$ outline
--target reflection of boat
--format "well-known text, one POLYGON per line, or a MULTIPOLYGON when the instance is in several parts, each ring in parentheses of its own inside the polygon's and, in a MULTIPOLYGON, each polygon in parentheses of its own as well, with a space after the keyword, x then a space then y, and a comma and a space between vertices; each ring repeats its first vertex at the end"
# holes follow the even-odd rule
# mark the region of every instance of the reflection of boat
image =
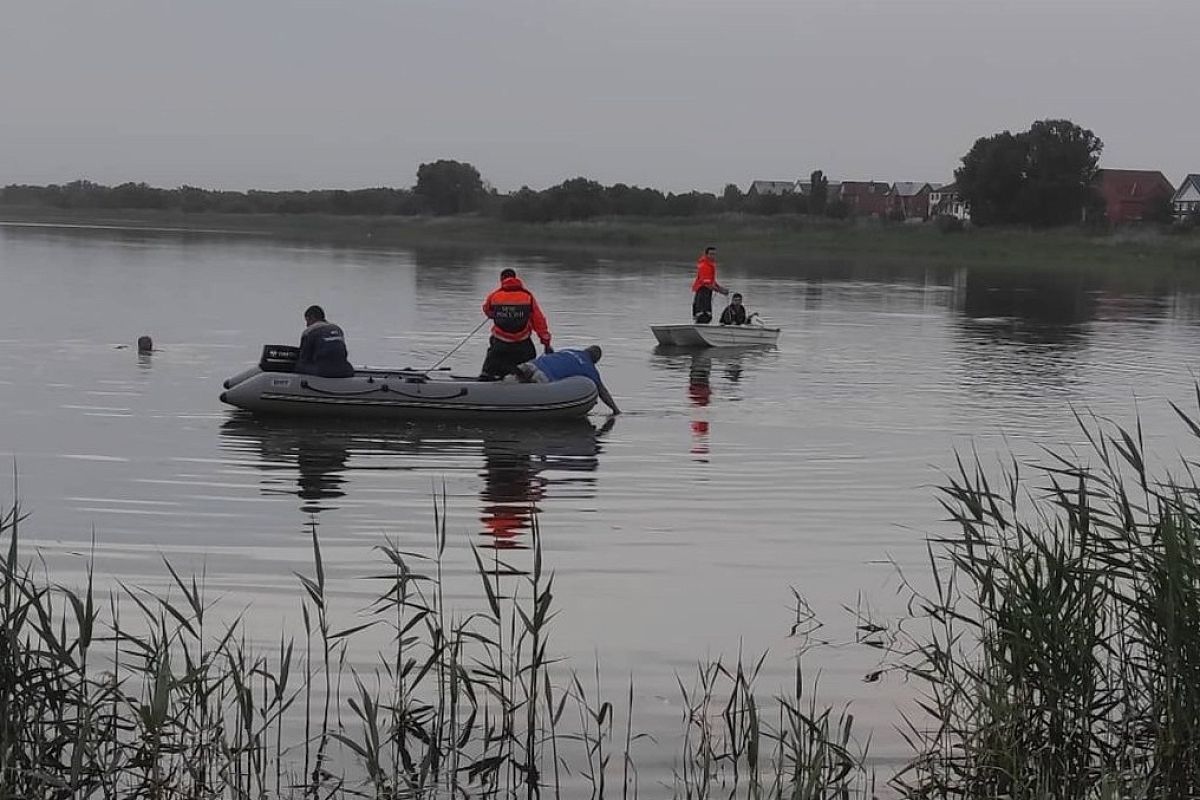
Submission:
POLYGON ((653 332, 659 344, 680 347, 733 347, 751 345, 774 345, 780 336, 780 328, 751 325, 675 324, 651 325, 653 332))
POLYGON ((597 468, 601 437, 613 424, 612 417, 599 431, 583 419, 553 425, 504 429, 437 423, 384 425, 322 421, 319 425, 301 420, 266 420, 238 412, 221 426, 222 447, 243 456, 264 473, 262 484, 264 493, 298 495, 305 514, 335 509, 329 502, 347 494, 355 472, 421 469, 423 464, 444 474, 449 469, 479 470, 481 531, 496 548, 523 547, 523 536, 549 487, 558 484, 583 484, 590 493, 596 478, 563 478, 553 473, 594 473, 597 468), (298 470, 293 490, 288 471, 298 470))
POLYGON ((258 414, 318 416, 345 419, 413 419, 448 418, 468 420, 541 421, 585 416, 597 400, 597 389, 590 379, 576 376, 546 384, 482 381, 435 372, 407 370, 358 369, 352 377, 330 378, 284 371, 294 364, 283 359, 272 365, 264 353, 264 362, 225 381, 221 401, 258 414))
MULTIPOLYGON (((613 425, 615 418, 611 417, 599 430, 589 424, 524 431, 512 431, 504 435, 492 435, 482 441, 484 468, 481 477, 485 480, 480 491, 482 532, 496 549, 514 549, 526 547, 522 536, 532 525, 534 516, 540 511, 538 504, 545 499, 548 487, 553 483, 581 483, 580 478, 551 480, 545 473, 562 471, 590 473, 596 471, 601 448, 600 439, 613 425)), ((594 485, 595 477, 582 478, 584 484, 594 485)))
POLYGON ((273 426, 244 414, 229 418, 221 427, 222 444, 231 450, 242 452, 253 448, 256 466, 264 473, 263 491, 272 494, 294 494, 302 500, 300 508, 304 513, 314 513, 335 508, 328 502, 344 496, 345 474, 354 440, 350 436, 292 426, 273 426), (287 482, 283 476, 293 465, 297 468, 296 490, 285 488, 287 482))
POLYGON ((759 361, 768 355, 769 349, 757 346, 730 347, 718 350, 689 348, 659 345, 654 350, 655 360, 668 370, 687 371, 687 402, 691 410, 690 430, 692 438, 691 455, 701 462, 708 462, 710 433, 709 407, 713 400, 712 373, 714 364, 721 364, 723 377, 729 384, 738 385, 742 379, 745 363, 759 361))

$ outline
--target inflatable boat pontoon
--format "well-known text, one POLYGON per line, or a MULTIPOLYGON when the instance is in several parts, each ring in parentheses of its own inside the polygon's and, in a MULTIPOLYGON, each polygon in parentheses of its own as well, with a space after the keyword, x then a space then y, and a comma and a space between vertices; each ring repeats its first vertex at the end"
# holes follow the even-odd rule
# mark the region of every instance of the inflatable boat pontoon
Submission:
POLYGON ((377 418, 404 419, 454 418, 479 421, 493 419, 538 421, 584 417, 597 401, 596 385, 586 377, 573 377, 547 384, 529 384, 479 380, 435 372, 365 368, 356 370, 352 377, 330 378, 291 372, 294 361, 270 356, 295 350, 287 347, 266 346, 261 363, 225 381, 220 401, 257 414, 315 416, 345 419, 377 418))

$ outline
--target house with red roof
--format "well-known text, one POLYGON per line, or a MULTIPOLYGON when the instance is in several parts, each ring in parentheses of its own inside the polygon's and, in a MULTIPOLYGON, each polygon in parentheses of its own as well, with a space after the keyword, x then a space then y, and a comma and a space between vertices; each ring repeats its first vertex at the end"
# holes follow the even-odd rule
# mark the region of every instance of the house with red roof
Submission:
POLYGON ((1177 192, 1161 171, 1110 169, 1100 169, 1097 174, 1094 185, 1102 197, 1105 208, 1105 217, 1109 223, 1116 225, 1140 221, 1147 217, 1155 202, 1170 200, 1177 192))
POLYGON ((842 181, 839 199, 847 206, 851 215, 884 217, 888 213, 890 188, 887 183, 868 181, 842 181))

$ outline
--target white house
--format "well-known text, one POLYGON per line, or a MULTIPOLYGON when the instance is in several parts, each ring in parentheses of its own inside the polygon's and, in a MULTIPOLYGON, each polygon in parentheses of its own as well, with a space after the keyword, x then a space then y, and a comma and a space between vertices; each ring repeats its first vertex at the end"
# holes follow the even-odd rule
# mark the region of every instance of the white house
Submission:
POLYGON ((748 190, 746 194, 769 195, 783 195, 795 193, 796 185, 794 181, 784 181, 754 180, 748 190))
POLYGON ((970 217, 969 204, 959 196, 956 182, 952 182, 933 189, 929 196, 929 208, 931 217, 940 216, 951 216, 963 221, 968 221, 970 217))
POLYGON ((1200 174, 1189 174, 1182 182, 1172 199, 1174 216, 1178 220, 1182 220, 1192 214, 1200 214, 1200 174))

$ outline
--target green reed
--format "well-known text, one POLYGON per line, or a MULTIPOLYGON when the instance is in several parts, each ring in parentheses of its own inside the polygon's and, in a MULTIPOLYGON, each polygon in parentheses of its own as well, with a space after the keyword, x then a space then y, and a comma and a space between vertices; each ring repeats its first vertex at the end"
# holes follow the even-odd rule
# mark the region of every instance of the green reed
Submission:
MULTIPOLYGON (((913 617, 894 627, 863 623, 863 641, 888 653, 887 663, 924 688, 920 716, 908 721, 907 734, 915 756, 893 783, 909 798, 1069 798, 1200 797, 1200 491, 1191 461, 1183 460, 1181 474, 1154 478, 1148 469, 1141 424, 1131 431, 1090 418, 1077 418, 1089 445, 1084 454, 1054 454, 1031 481, 1014 461, 1003 468, 1000 482, 992 481, 978 459, 969 466, 961 461, 944 489, 943 502, 958 535, 929 543, 931 587, 921 588, 906 580, 913 617)), ((1198 422, 1176 407, 1192 435, 1200 438, 1198 422)))
MULTIPOLYGON (((0 557, 0 798, 543 797, 639 797, 635 749, 649 741, 636 731, 633 680, 620 707, 605 697, 598 667, 587 681, 550 655, 549 639, 554 619, 554 576, 545 569, 540 530, 534 524, 527 564, 505 564, 498 551, 474 553, 480 601, 468 612, 447 605, 443 564, 449 538, 443 496, 434 503, 434 537, 430 551, 409 551, 388 540, 378 547, 381 569, 366 577, 380 589, 354 625, 335 630, 334 602, 315 523, 312 528, 312 573, 299 576, 303 638, 287 636, 261 651, 252 644, 242 616, 219 617, 201 579, 181 576, 168 562, 170 589, 158 594, 122 584, 105 598, 97 596, 90 562, 83 589, 54 585, 21 559, 19 505, 0 517, 0 533, 9 545, 0 557), (367 669, 350 664, 351 642, 383 632, 387 642, 367 669)), ((680 680, 685 709, 683 747, 673 783, 649 790, 681 797, 867 797, 869 780, 851 734, 851 718, 800 700, 799 654, 795 695, 765 700, 755 694, 761 661, 699 665, 695 690, 680 680)))

